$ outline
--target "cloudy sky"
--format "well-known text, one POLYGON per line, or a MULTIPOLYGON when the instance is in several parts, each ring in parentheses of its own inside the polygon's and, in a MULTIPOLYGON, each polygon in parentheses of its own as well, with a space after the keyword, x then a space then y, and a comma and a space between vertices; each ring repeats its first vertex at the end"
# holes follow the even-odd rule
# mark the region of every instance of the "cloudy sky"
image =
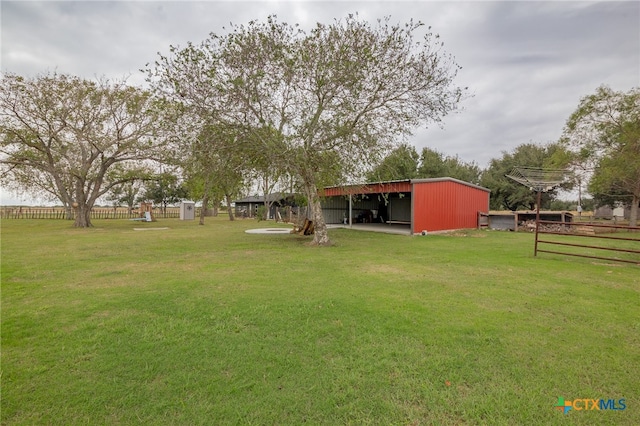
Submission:
MULTIPOLYGON (((372 21, 389 15, 393 23, 403 23, 412 18, 432 27, 445 43, 445 48, 462 68, 455 83, 468 87, 473 96, 464 102, 461 111, 445 118, 443 128, 417 129, 411 141, 419 151, 426 146, 485 167, 489 161, 523 143, 546 143, 559 139, 565 122, 583 96, 593 93, 598 86, 605 84, 616 90, 626 91, 640 84, 640 2, 518 1, 387 1, 354 2, 350 1, 69 1, 2 1, 0 5, 1 21, 1 71, 30 76, 49 71, 78 75, 87 78, 128 76, 128 83, 142 85, 145 79, 138 70, 156 59, 158 51, 167 54, 170 45, 184 46, 188 41, 199 43, 212 32, 222 34, 229 23, 240 24, 275 14, 280 21, 299 24, 307 30, 317 22, 329 22, 357 12, 360 17, 372 21)), ((8 203, 8 194, 2 193, 2 203, 8 203)))

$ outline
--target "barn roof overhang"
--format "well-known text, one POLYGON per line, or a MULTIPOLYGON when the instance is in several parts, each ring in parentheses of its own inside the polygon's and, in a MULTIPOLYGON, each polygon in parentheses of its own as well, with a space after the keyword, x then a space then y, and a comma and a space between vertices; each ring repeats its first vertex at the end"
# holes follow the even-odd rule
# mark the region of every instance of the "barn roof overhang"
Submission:
POLYGON ((411 192, 412 185, 417 184, 444 182, 453 182, 491 193, 489 189, 467 182, 453 178, 447 177, 439 178, 408 179, 351 185, 326 187, 321 195, 326 196, 339 196, 367 194, 411 192))
POLYGON ((408 180, 401 180, 381 182, 350 185, 341 186, 325 187, 321 196, 341 196, 352 195, 371 194, 388 193, 411 192, 411 180, 407 179, 408 180))
POLYGON ((440 178, 434 178, 412 179, 411 184, 422 183, 447 182, 445 181, 453 182, 467 186, 477 189, 485 191, 489 193, 492 191, 487 188, 464 181, 457 179, 449 177, 442 177, 440 178))

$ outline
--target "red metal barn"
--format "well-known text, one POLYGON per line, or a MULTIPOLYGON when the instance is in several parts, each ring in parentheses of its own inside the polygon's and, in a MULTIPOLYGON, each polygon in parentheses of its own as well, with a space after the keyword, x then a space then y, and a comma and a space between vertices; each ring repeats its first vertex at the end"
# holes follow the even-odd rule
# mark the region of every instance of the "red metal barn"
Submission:
POLYGON ((469 183, 450 178, 441 179, 418 179, 412 181, 413 227, 413 232, 417 233, 423 230, 432 231, 457 229, 474 228, 478 227, 478 213, 489 213, 489 190, 469 183))
POLYGON ((472 228, 478 228, 478 213, 488 213, 490 190, 473 184, 448 177, 440 178, 407 180, 348 186, 325 188, 322 203, 325 220, 329 224, 338 223, 365 223, 378 226, 405 226, 408 233, 416 234, 424 231, 428 232, 472 228))

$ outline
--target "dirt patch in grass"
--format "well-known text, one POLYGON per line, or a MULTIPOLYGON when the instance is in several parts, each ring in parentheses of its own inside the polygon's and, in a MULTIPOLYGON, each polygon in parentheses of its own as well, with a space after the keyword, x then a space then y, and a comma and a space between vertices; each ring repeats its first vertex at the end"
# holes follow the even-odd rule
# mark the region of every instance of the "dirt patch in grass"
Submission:
POLYGON ((363 267, 365 273, 378 274, 391 274, 404 275, 405 271, 399 267, 393 265, 385 264, 371 264, 363 267))
POLYGON ((487 235, 486 231, 470 230, 458 230, 454 231, 441 234, 444 236, 455 237, 464 237, 481 238, 485 238, 487 235))

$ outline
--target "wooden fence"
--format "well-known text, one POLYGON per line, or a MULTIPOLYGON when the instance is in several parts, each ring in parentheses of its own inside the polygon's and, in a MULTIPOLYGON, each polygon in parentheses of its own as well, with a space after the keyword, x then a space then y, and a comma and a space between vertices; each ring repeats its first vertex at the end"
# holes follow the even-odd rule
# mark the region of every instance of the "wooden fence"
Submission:
MULTIPOLYGON (((3 207, 0 207, 0 219, 67 219, 66 211, 61 207, 3 207)), ((94 208, 91 212, 91 219, 129 219, 141 217, 137 211, 130 212, 126 209, 118 208, 94 208)), ((155 218, 179 218, 179 208, 172 207, 165 210, 158 208, 154 208, 152 213, 155 218)), ((196 217, 200 214, 197 210, 196 217)))

